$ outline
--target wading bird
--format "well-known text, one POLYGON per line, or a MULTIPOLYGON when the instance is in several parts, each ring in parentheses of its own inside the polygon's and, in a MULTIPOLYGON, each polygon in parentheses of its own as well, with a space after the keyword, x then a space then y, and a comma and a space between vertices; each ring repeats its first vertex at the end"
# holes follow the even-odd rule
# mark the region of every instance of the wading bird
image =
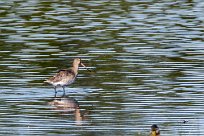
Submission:
POLYGON ((83 66, 84 67, 89 71, 89 69, 87 69, 85 65, 81 62, 81 59, 77 58, 75 58, 73 62, 73 66, 71 68, 67 69, 65 69, 59 70, 57 74, 50 78, 45 81, 44 82, 48 83, 52 85, 53 85, 55 92, 55 97, 57 92, 56 88, 58 87, 58 86, 63 88, 63 90, 65 95, 65 86, 72 84, 75 80, 77 76, 78 72, 79 65, 83 66))

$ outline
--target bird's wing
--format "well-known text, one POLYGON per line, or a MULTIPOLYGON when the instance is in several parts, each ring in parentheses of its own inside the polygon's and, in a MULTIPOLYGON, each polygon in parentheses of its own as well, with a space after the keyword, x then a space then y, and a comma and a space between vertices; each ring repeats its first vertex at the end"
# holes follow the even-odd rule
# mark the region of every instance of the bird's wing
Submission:
POLYGON ((71 69, 62 69, 60 70, 59 70, 57 74, 54 76, 48 79, 48 81, 54 82, 58 82, 64 79, 64 78, 68 76, 72 77, 70 76, 75 76, 75 74, 73 70, 71 69))

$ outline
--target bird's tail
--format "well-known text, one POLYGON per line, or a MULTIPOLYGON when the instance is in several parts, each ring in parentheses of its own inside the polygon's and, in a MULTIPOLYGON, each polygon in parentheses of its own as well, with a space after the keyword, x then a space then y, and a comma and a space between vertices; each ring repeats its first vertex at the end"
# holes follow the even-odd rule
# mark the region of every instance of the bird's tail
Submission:
POLYGON ((49 80, 45 80, 44 83, 50 83, 50 81, 49 80))

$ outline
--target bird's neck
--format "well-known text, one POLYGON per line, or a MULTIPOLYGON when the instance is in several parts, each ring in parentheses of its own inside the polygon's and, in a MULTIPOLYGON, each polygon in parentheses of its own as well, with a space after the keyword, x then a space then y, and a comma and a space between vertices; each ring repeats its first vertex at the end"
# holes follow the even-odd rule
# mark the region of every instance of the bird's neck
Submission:
POLYGON ((76 76, 78 74, 78 70, 79 66, 77 65, 73 65, 72 69, 74 72, 76 76))

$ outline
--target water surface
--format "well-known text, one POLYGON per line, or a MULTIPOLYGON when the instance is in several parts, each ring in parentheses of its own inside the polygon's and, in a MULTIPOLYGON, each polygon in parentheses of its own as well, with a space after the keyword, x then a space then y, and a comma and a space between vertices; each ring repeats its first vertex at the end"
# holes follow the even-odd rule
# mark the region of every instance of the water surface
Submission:
POLYGON ((159 2, 152 0, 145 0, 141 2, 132 0, 111 1, 103 0, 98 1, 44 0, 11 0, 0 2, 0 65, 1 69, 0 88, 0 134, 5 135, 80 135, 86 136, 103 135, 128 135, 145 136, 149 134, 150 126, 155 123, 160 127, 162 136, 170 136, 174 135, 183 136, 204 136, 204 105, 203 88, 204 50, 203 41, 204 37, 203 22, 204 2, 200 0, 189 0, 181 1, 171 0, 167 1, 163 0, 159 2), (56 73, 58 69, 69 67, 75 57, 81 57, 85 65, 94 70, 91 73, 80 67, 78 78, 75 83, 66 88, 67 101, 63 99, 61 87, 58 91, 58 100, 64 102, 77 102, 83 118, 78 120, 75 112, 60 108, 49 103, 54 101, 54 89, 50 86, 43 83, 44 80, 56 73), (189 121, 184 125, 183 120, 189 121))

